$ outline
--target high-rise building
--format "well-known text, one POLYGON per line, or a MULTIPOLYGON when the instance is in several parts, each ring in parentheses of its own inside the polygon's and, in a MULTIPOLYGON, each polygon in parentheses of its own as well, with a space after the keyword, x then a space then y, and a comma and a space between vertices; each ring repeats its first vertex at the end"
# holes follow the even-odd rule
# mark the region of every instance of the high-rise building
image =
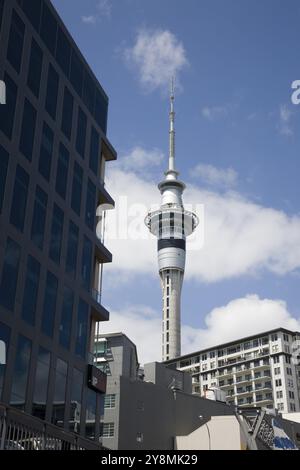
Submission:
POLYGON ((158 238, 158 257, 159 273, 161 281, 163 304, 162 339, 162 359, 167 360, 180 356, 181 350, 181 316, 180 312, 181 292, 185 268, 186 250, 186 239, 195 229, 199 221, 195 214, 184 209, 182 195, 186 185, 177 178, 179 174, 175 167, 175 132, 174 123, 175 119, 174 104, 174 88, 172 84, 170 117, 169 146, 169 164, 164 179, 158 186, 162 196, 162 202, 159 210, 151 212, 147 215, 145 222, 151 233, 158 238))
POLYGON ((166 365, 175 367, 180 370, 188 372, 192 375, 193 387, 193 393, 205 396, 207 390, 213 387, 218 387, 225 391, 228 403, 242 408, 255 407, 275 408, 281 413, 300 412, 300 376, 299 353, 300 333, 287 330, 283 328, 272 330, 223 344, 182 356, 173 361, 168 361, 166 365))
POLYGON ((98 386, 92 367, 95 329, 98 322, 109 320, 109 313, 101 303, 101 285, 102 265, 112 261, 112 255, 103 244, 101 234, 103 230, 101 204, 115 205, 104 186, 105 163, 116 159, 116 153, 106 137, 108 98, 49 0, 0 0, 0 78, 6 84, 6 105, 0 105, 0 340, 5 342, 7 349, 6 365, 0 365, 0 402, 82 436, 98 440, 100 416, 102 407, 105 378, 98 377, 98 386))

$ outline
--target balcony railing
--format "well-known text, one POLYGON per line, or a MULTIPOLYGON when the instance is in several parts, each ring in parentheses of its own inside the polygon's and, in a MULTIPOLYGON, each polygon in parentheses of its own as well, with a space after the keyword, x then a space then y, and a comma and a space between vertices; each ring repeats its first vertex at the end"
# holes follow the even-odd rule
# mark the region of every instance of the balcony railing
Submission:
POLYGON ((101 296, 102 298, 101 292, 100 292, 93 288, 91 293, 93 298, 96 302, 97 303, 100 305, 101 305, 101 296))
POLYGON ((70 432, 66 432, 58 427, 13 408, 0 404, 0 450, 101 450, 101 445, 83 438, 70 432))

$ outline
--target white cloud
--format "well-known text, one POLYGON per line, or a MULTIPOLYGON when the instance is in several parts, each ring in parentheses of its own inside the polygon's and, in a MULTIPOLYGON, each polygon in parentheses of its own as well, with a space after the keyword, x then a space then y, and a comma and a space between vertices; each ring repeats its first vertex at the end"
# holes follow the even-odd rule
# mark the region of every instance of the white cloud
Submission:
MULTIPOLYGON (((188 239, 187 248, 187 257, 186 278, 193 278, 201 282, 212 282, 244 275, 257 275, 264 271, 284 275, 300 268, 300 215, 290 216, 281 211, 263 206, 248 199, 235 192, 220 193, 201 189, 196 185, 189 184, 184 195, 185 206, 195 208, 195 204, 204 204, 204 215, 199 224, 194 236, 199 237, 203 228, 204 242, 203 248, 195 250, 195 240, 188 239)), ((116 210, 108 212, 106 242, 114 257, 114 262, 107 270, 112 273, 121 272, 139 275, 145 273, 157 276, 156 251, 156 241, 144 225, 144 218, 151 206, 160 204, 160 194, 157 188, 157 181, 150 180, 132 172, 127 172, 115 166, 108 174, 107 183, 108 189, 116 201, 116 210)))
POLYGON ((109 0, 99 0, 97 4, 97 9, 98 11, 100 16, 104 16, 109 18, 111 16, 112 6, 111 1, 109 0))
POLYGON ((82 16, 81 18, 83 23, 90 24, 95 24, 97 20, 96 16, 92 15, 88 15, 90 16, 82 16))
POLYGON ((178 40, 174 34, 167 30, 146 30, 144 29, 139 31, 135 43, 132 48, 127 48, 124 52, 124 57, 127 63, 138 70, 139 78, 140 82, 146 89, 151 91, 157 88, 169 89, 168 88, 172 76, 178 77, 179 72, 188 64, 188 62, 183 44, 178 40))
POLYGON ((81 18, 83 23, 88 24, 96 24, 102 17, 109 18, 111 17, 112 5, 110 0, 99 0, 96 6, 96 10, 94 14, 86 16, 82 16, 81 18))
POLYGON ((288 107, 287 105, 281 105, 280 107, 279 114, 280 118, 279 129, 280 134, 284 135, 289 136, 293 135, 293 131, 291 126, 290 123, 291 118, 293 113, 292 112, 288 107))
POLYGON ((213 121, 217 119, 225 117, 228 113, 228 107, 224 106, 214 106, 210 107, 206 106, 207 107, 202 108, 201 113, 204 118, 210 121, 213 121))
POLYGON ((230 168, 223 169, 215 167, 209 164, 199 164, 190 171, 191 176, 198 178, 203 182, 209 185, 220 187, 230 187, 234 186, 237 182, 238 174, 234 169, 230 168))
POLYGON ((133 170, 136 172, 151 167, 156 167, 160 166, 164 159, 164 154, 160 150, 156 148, 149 150, 147 150, 139 146, 135 146, 130 152, 120 159, 120 164, 124 170, 133 170))
MULTIPOLYGON (((182 354, 185 354, 231 341, 280 327, 284 327, 291 330, 300 330, 300 321, 292 316, 288 311, 286 303, 281 300, 261 299, 256 295, 248 295, 248 296, 230 301, 227 305, 215 308, 205 317, 205 326, 201 328, 195 328, 184 324, 184 312, 182 312, 183 319, 182 334, 182 354)), ((161 359, 161 319, 160 314, 149 308, 142 305, 128 307, 118 311, 111 311, 110 321, 101 323, 101 333, 124 332, 137 346, 139 360, 142 364, 161 359)), ((195 315, 197 315, 197 309, 195 305, 195 315)))

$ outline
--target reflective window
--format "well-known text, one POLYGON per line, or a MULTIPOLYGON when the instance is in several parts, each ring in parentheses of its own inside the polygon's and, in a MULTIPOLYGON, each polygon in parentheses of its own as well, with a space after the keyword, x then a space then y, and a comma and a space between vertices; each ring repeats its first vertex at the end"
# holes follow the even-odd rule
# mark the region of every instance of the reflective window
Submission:
MULTIPOLYGON (((0 0, 0 33, 1 31, 2 24, 3 14, 4 4, 4 0, 0 0)), ((1 397, 1 392, 0 395, 1 397)))
POLYGON ((36 120, 36 111, 29 101, 25 99, 23 115, 22 127, 21 132, 19 149, 30 162, 32 160, 32 156, 34 140, 36 120))
POLYGON ((82 411, 82 399, 83 377, 83 373, 74 367, 73 372, 71 394, 70 414, 69 427, 70 431, 77 432, 75 433, 80 433, 81 409, 82 411))
POLYGON ((11 311, 14 311, 15 300, 15 296, 17 284, 21 250, 19 245, 9 238, 8 238, 6 246, 6 250, 4 256, 4 260, 2 273, 2 277, 0 287, 0 304, 4 307, 11 311))
MULTIPOLYGON (((9 344, 10 340, 10 328, 6 325, 0 322, 0 341, 4 342, 5 346, 5 359, 8 357, 9 344)), ((4 364, 3 365, 0 361, 0 401, 1 399, 2 393, 4 385, 5 374, 6 370, 6 361, 7 363, 6 359, 4 364)))
POLYGON ((77 259, 78 250, 78 246, 79 230, 77 226, 71 221, 70 220, 69 227, 68 244, 67 248, 66 267, 66 272, 74 278, 76 277, 77 259))
POLYGON ((67 188, 68 173, 69 159, 69 153, 65 146, 64 145, 60 143, 59 148, 59 152, 57 165, 56 184, 56 190, 59 195, 65 200, 67 188))
POLYGON ((86 208, 85 221, 88 227, 92 230, 94 229, 94 224, 96 212, 96 188, 89 178, 87 187, 86 208))
POLYGON ((51 167, 53 150, 53 146, 54 134, 50 127, 44 122, 43 124, 43 128, 41 142, 40 150, 39 165, 39 171, 44 178, 49 181, 51 171, 51 167))
POLYGON ((80 156, 84 159, 85 154, 86 136, 87 122, 87 118, 85 114, 79 106, 78 111, 78 117, 77 130, 76 145, 76 149, 80 156))
POLYGON ((8 167, 9 155, 1 145, 0 146, 0 214, 2 210, 6 184, 6 180, 8 167))
POLYGON ((44 420, 46 416, 46 412, 48 389, 49 375, 51 355, 49 351, 48 351, 42 347, 39 348, 36 370, 33 400, 33 405, 32 414, 40 419, 44 420))
POLYGON ((50 272, 48 272, 47 275, 45 291, 43 308, 42 325, 42 332, 47 335, 51 337, 53 336, 54 325, 56 309, 57 292, 58 286, 58 281, 56 277, 50 272))
POLYGON ((56 45, 57 23, 55 18, 45 2, 43 2, 43 8, 41 22, 40 34, 44 42, 52 54, 54 55, 56 49, 56 45))
POLYGON ((80 59, 74 50, 72 50, 71 65, 71 67, 70 80, 74 88, 81 98, 82 95, 83 81, 83 76, 84 70, 83 65, 80 59))
POLYGON ((59 358, 57 360, 55 376, 55 385, 53 402, 52 417, 52 423, 58 426, 63 427, 64 423, 64 419, 66 400, 66 394, 67 372, 67 363, 59 358))
POLYGON ((95 109, 95 111, 94 116, 97 123, 106 135, 107 125, 108 102, 107 101, 99 90, 96 90, 95 109))
POLYGON ((25 214, 26 210, 27 198, 29 182, 29 177, 23 168, 18 165, 16 171, 12 203, 10 217, 10 223, 15 226, 18 230, 23 231, 24 227, 25 214))
POLYGON ((35 243, 38 248, 43 249, 44 236, 46 219, 47 209, 47 205, 48 197, 46 193, 37 185, 36 189, 33 215, 31 231, 31 240, 35 243))
POLYGON ((31 341, 20 334, 18 341, 17 350, 15 360, 14 370, 12 383, 11 398, 10 402, 11 406, 17 407, 19 409, 24 410, 26 398, 28 377, 31 355, 31 341))
POLYGON ((18 0, 18 2, 22 8, 31 23, 38 32, 39 30, 40 21, 41 13, 41 1, 43 0, 18 0))
POLYGON ((70 346, 71 332, 72 324, 73 310, 74 300, 74 295, 73 291, 69 288, 65 286, 64 290, 64 294, 61 313, 59 340, 60 344, 68 350, 70 346))
POLYGON ((40 86, 41 74, 42 72, 43 54, 41 49, 32 37, 31 47, 31 51, 28 72, 27 85, 38 99, 39 96, 40 86))
POLYGON ((90 148, 90 159, 89 164, 90 168, 94 173, 97 177, 98 173, 98 166, 100 157, 99 152, 99 146, 100 140, 98 132, 96 131, 94 127, 92 127, 91 135, 90 148))
POLYGON ((59 77, 57 73, 51 64, 49 64, 47 87, 45 107, 50 116, 55 120, 56 118, 57 103, 59 83, 59 77))
POLYGON ((17 87, 13 80, 9 76, 6 72, 4 75, 4 80, 6 87, 6 105, 0 105, 0 128, 5 135, 11 140, 13 130, 14 122, 15 112, 17 97, 17 87))
POLYGON ((67 87, 65 87, 63 104, 62 117, 62 121, 61 130, 69 140, 71 137, 72 126, 73 112, 73 97, 69 91, 67 87))
POLYGON ((85 71, 83 89, 83 100, 85 104, 91 113, 93 114, 94 110, 95 94, 95 85, 93 80, 89 74, 85 71))
POLYGON ((95 438, 95 434, 96 414, 97 396, 95 391, 88 389, 87 392, 86 412, 85 427, 86 425, 85 432, 85 436, 89 439, 94 440, 95 438))
POLYGON ((87 304, 81 299, 79 299, 78 308, 77 322, 76 341, 76 346, 75 350, 77 355, 85 359, 86 355, 87 340, 88 324, 88 318, 89 308, 87 304))
POLYGON ((28 324, 35 325, 36 310, 38 291, 39 287, 40 271, 40 265, 32 256, 28 256, 26 278, 24 288, 23 302, 22 307, 22 317, 28 324))
POLYGON ((24 37, 25 29, 25 25, 15 11, 13 9, 12 15, 8 46, 7 51, 7 58, 10 63, 19 74, 20 71, 22 56, 24 37))
POLYGON ((58 264, 60 263, 61 249, 62 240, 63 232, 64 214, 62 210, 54 203, 53 211, 50 242, 49 255, 54 262, 58 264))
POLYGON ((90 240, 85 236, 84 238, 82 254, 82 258, 81 275, 83 287, 85 287, 88 291, 90 288, 91 279, 92 263, 92 244, 90 240))
POLYGON ((75 161, 74 165, 73 178, 72 190, 71 205, 72 208, 78 216, 80 216, 81 206, 82 191, 82 187, 83 171, 81 167, 75 161))
POLYGON ((57 42, 56 59, 62 70, 65 74, 68 78, 69 76, 70 65, 71 53, 71 47, 69 42, 66 36, 59 26, 58 29, 57 42))

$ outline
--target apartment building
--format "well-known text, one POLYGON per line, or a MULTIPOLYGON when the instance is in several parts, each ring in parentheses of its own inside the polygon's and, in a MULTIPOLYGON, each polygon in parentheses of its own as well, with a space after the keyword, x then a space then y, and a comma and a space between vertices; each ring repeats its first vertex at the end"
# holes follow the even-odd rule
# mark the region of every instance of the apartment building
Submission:
POLYGON ((164 362, 168 365, 183 371, 189 372, 192 376, 193 393, 205 396, 205 392, 211 387, 219 387, 226 392, 227 403, 241 407, 256 407, 275 408, 282 413, 296 412, 300 410, 299 399, 299 383, 300 379, 299 358, 299 345, 300 333, 287 330, 283 328, 279 328, 269 331, 182 356, 174 360, 164 362))

